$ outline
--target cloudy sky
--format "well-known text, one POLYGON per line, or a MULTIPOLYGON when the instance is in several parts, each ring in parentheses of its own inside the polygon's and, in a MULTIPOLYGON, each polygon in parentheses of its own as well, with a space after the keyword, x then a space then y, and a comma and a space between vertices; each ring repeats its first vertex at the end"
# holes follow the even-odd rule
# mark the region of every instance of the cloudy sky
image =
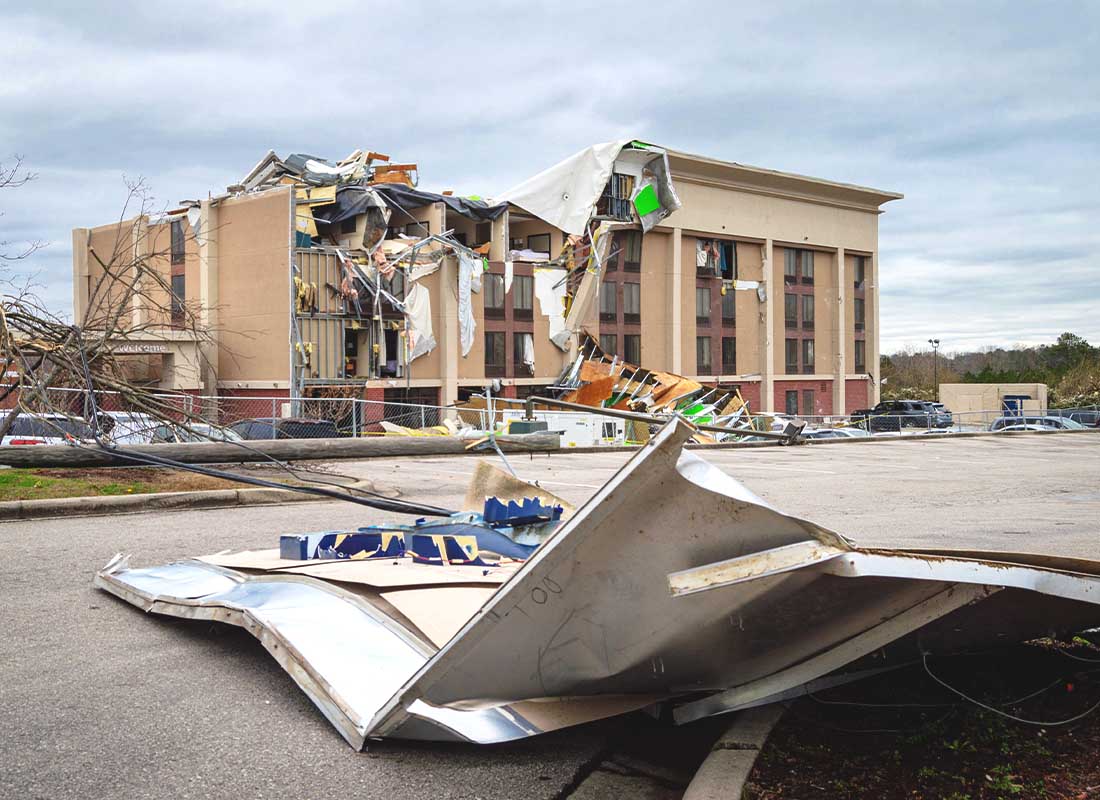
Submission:
POLYGON ((420 163, 424 187, 490 195, 591 143, 627 135, 714 157, 905 193, 880 219, 883 349, 887 352, 937 336, 949 351, 1001 344, 1047 342, 1066 329, 1100 341, 1100 3, 1015 3, 671 3, 647 13, 644 4, 628 3, 361 3, 266 4, 239 0, 91 4, 37 0, 32 4, 0 3, 5 42, 0 59, 0 162, 18 153, 38 176, 28 187, 0 193, 0 240, 49 242, 28 264, 54 308, 70 307, 71 228, 115 220, 126 198, 125 178, 144 176, 161 206, 219 191, 242 176, 269 149, 338 158, 361 146, 420 163))

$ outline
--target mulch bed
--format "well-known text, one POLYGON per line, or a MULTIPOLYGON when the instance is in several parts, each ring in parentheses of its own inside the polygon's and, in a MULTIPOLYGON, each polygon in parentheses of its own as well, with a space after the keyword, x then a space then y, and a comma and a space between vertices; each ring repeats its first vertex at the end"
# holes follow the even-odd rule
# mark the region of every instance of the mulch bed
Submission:
MULTIPOLYGON (((920 662, 909 667, 794 701, 770 737, 749 778, 744 797, 755 800, 841 798, 975 800, 1047 798, 1051 800, 1100 798, 1100 708, 1069 725, 1035 725, 1014 721, 961 698, 937 682, 920 662)), ((1076 717, 1100 702, 1100 648, 1079 637, 1069 644, 1043 640, 993 652, 928 659, 928 669, 943 681, 982 703, 1017 717, 1047 723, 1076 717)))

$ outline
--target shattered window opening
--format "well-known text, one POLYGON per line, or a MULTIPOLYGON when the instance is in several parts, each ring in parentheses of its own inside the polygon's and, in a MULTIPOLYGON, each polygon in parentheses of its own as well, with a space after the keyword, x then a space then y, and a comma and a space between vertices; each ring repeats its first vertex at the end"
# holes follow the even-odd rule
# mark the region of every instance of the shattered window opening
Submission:
POLYGON ((857 292, 864 289, 866 273, 866 256, 856 256, 854 266, 854 288, 857 292))
POLYGON ((814 255, 813 251, 805 250, 801 250, 801 284, 812 285, 814 282, 814 255))
POLYGON ((599 345, 602 352, 607 355, 618 355, 618 350, 617 335, 613 334, 600 334, 599 339, 599 345))
POLYGON ((622 286, 623 294, 623 322, 629 324, 640 324, 640 284, 623 282, 622 286))
POLYGON ((637 334, 628 334, 623 336, 623 358, 626 362, 637 365, 641 363, 641 337, 637 334))
POLYGON ((632 208, 630 199, 635 187, 635 176, 613 172, 596 206, 596 215, 620 221, 630 221, 632 217, 632 208))
POLYGON ((639 272, 642 258, 642 234, 637 231, 628 231, 623 234, 622 241, 623 259, 624 270, 630 272, 639 272))
POLYGON ((506 370, 506 346, 505 333, 492 331, 485 333, 485 376, 490 377, 504 377, 506 370))
POLYGON ((713 367, 711 357, 711 337, 707 336, 696 336, 696 373, 700 375, 708 375, 713 373, 713 367))
POLYGON ((853 308, 854 318, 854 326, 856 331, 860 331, 864 330, 865 324, 865 300, 862 298, 854 298, 853 308))
POLYGON ((600 321, 615 322, 617 319, 617 295, 618 287, 616 283, 609 283, 605 282, 601 287, 600 296, 600 321))
POLYGON ((696 324, 699 326, 709 326, 711 314, 711 291, 709 287, 696 287, 696 324))
POLYGON ((534 280, 533 276, 515 275, 513 281, 513 313, 514 319, 529 320, 533 319, 533 296, 534 280))
POLYGON ((527 236, 527 249, 531 251, 542 253, 551 253, 551 238, 549 233, 543 234, 535 234, 527 236))
POLYGON ((723 325, 735 325, 736 319, 736 294, 734 290, 728 289, 722 297, 722 307, 721 312, 723 325))
POLYGON ((804 374, 814 374, 815 368, 814 339, 808 338, 802 340, 802 370, 804 374))
POLYGON ((484 314, 485 318, 504 318, 506 314, 505 303, 504 276, 490 273, 483 276, 484 314))
POLYGON ((736 337, 722 337, 721 346, 722 365, 721 370, 723 374, 736 374, 736 337))
POLYGON ((797 390, 787 390, 785 393, 785 414, 792 416, 797 416, 798 412, 798 394, 797 390))
POLYGON ((170 238, 171 236, 170 248, 171 256, 170 261, 171 265, 181 265, 185 263, 185 242, 182 219, 173 219, 170 225, 170 238))
POLYGON ((785 258, 784 271, 784 283, 789 284, 793 284, 797 282, 798 270, 798 251, 789 248, 784 251, 785 258))
POLYGON ((185 275, 181 274, 171 275, 171 316, 173 324, 180 324, 183 322, 186 286, 185 288, 185 275))

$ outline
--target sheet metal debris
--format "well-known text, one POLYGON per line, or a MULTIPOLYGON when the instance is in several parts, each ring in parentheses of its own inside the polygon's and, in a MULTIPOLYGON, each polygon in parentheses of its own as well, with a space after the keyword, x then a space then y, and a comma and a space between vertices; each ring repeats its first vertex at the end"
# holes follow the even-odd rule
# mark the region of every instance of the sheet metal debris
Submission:
MULTIPOLYGON (((1100 562, 1069 563, 1023 554, 901 552, 857 548, 840 535, 776 509, 682 446, 696 431, 677 419, 666 425, 584 505, 569 515, 524 558, 428 564, 408 557, 310 558, 283 559, 278 550, 212 556, 150 568, 132 568, 119 556, 96 575, 96 585, 144 610, 168 616, 229 622, 251 631, 355 748, 376 737, 488 743, 513 740, 665 702, 672 704, 678 723, 772 701, 806 686, 835 684, 932 654, 1021 640, 1053 631, 1077 631, 1100 624, 1100 562)), ((442 524, 553 523, 555 498, 507 475, 480 471, 467 499, 467 520, 444 520, 442 524)), ((394 543, 380 535, 375 551, 394 543)))

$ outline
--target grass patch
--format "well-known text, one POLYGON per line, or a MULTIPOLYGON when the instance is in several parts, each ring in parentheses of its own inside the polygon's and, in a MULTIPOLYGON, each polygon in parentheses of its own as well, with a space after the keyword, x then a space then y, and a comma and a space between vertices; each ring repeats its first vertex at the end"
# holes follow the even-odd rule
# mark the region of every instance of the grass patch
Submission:
POLYGON ((33 500, 74 497, 114 496, 213 489, 240 488, 238 483, 175 470, 143 468, 66 469, 14 469, 0 470, 0 501, 33 500))

